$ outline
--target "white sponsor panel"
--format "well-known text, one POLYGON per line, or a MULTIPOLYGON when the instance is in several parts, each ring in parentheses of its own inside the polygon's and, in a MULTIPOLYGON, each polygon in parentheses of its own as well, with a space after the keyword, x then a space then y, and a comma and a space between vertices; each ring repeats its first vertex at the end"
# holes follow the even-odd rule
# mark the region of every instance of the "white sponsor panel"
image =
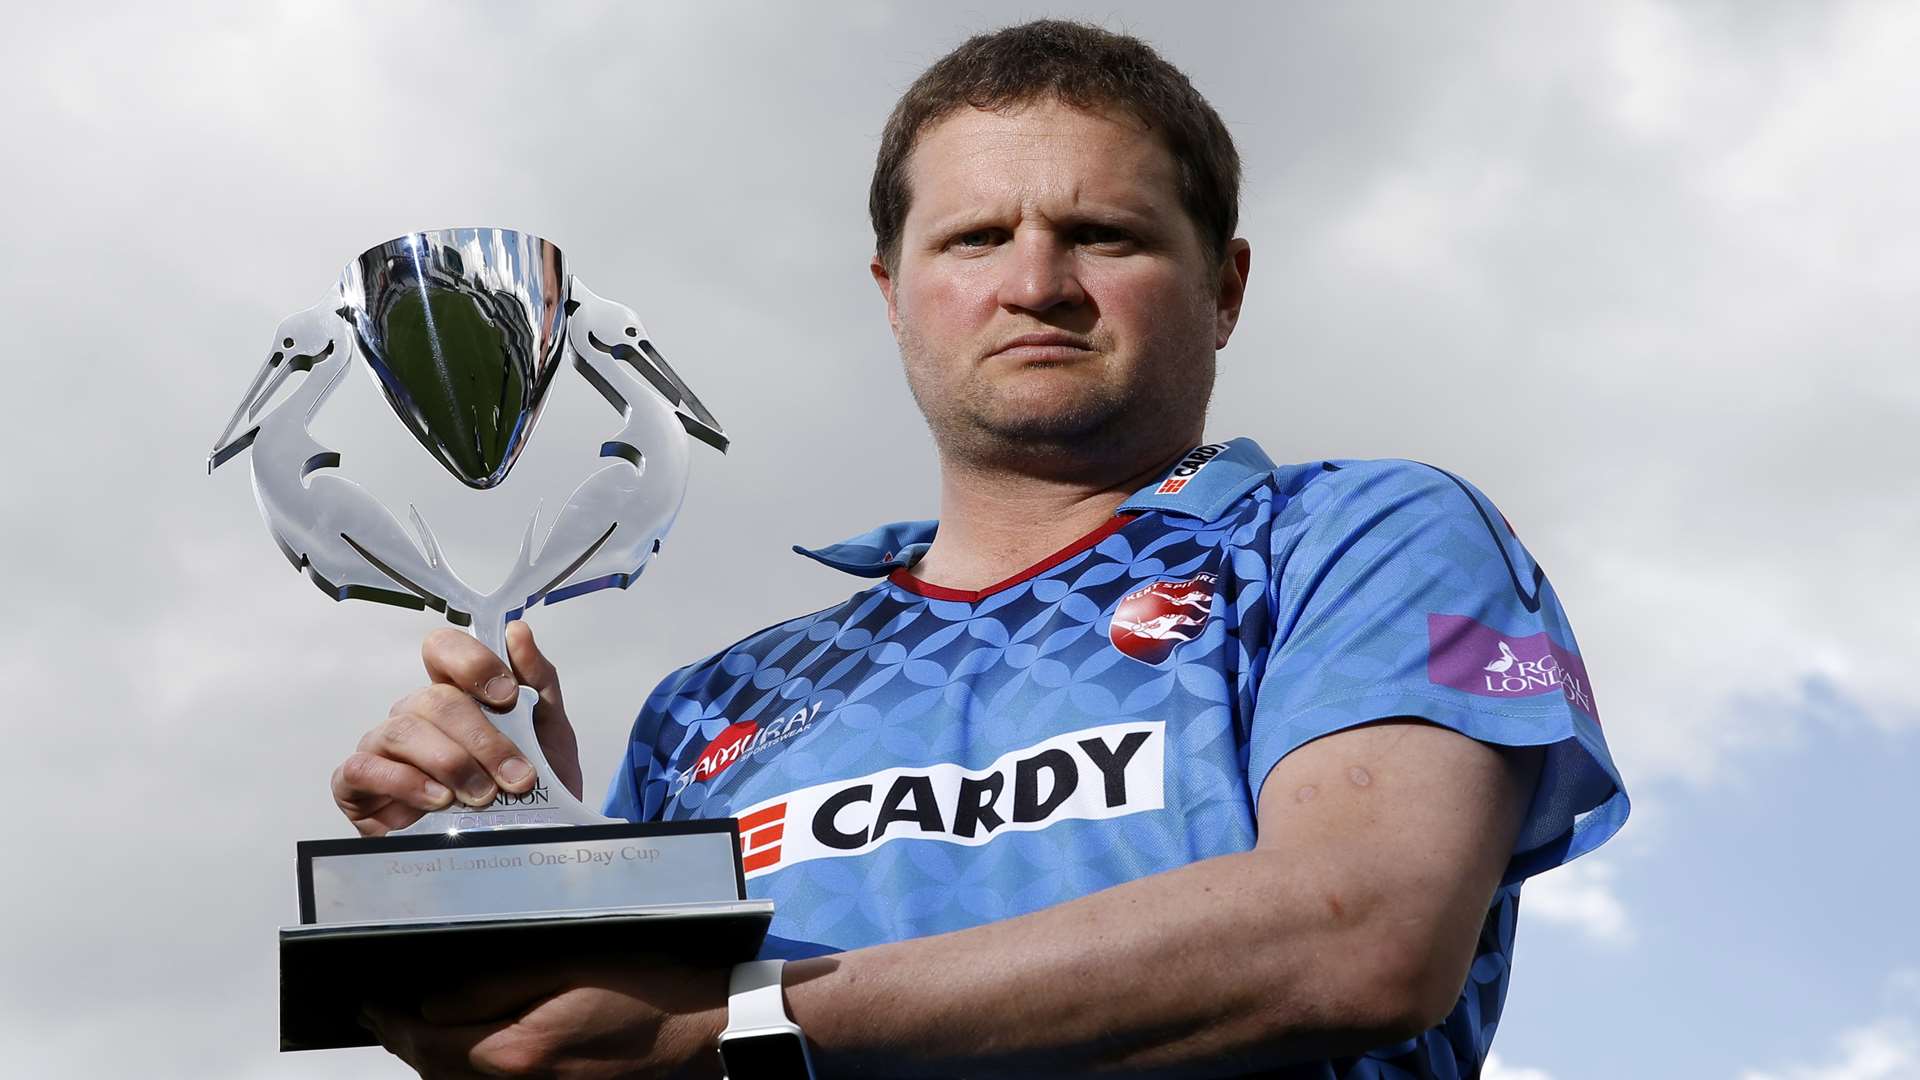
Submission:
POLYGON ((800 789, 740 810, 747 878, 813 859, 860 855, 897 839, 926 839, 977 847, 1004 833, 1038 831, 1061 821, 1109 819, 1164 807, 1165 723, 1160 721, 1137 721, 1082 729, 1004 754, 984 769, 971 770, 954 763, 888 770, 800 789))

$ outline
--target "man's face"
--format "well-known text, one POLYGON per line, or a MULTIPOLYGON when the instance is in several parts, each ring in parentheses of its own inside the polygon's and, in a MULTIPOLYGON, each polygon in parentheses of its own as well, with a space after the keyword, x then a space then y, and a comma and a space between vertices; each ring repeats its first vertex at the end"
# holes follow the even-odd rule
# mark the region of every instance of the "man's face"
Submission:
POLYGON ((1154 134, 1126 113, 1088 112, 1045 99, 1004 113, 963 108, 924 132, 910 160, 911 203, 894 269, 873 265, 904 360, 908 383, 944 452, 975 462, 1029 460, 1036 452, 1076 459, 1119 451, 1176 452, 1198 438, 1214 376, 1214 350, 1225 344, 1237 316, 1247 257, 1245 242, 1236 241, 1224 268, 1216 265, 1177 194, 1175 162, 1154 134))

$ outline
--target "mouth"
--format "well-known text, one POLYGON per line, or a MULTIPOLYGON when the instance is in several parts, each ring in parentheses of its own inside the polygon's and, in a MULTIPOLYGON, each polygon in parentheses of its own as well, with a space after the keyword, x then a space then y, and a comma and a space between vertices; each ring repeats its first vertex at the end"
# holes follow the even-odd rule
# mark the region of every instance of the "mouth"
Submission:
POLYGON ((1035 332, 1021 335, 1009 340, 988 354, 990 358, 1002 358, 1031 363, 1057 363, 1078 360, 1092 354, 1094 350, 1084 338, 1060 332, 1035 332))

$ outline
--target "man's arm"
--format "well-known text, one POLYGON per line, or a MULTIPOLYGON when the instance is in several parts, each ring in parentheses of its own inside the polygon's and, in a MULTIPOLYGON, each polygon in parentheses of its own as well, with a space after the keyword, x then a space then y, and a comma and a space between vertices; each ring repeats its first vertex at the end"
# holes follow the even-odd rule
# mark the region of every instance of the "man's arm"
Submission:
MULTIPOLYGON (((1257 847, 1114 887, 1029 915, 962 931, 790 963, 785 982, 789 1012, 805 1029, 826 1074, 1048 1076, 1096 1070, 1226 1076, 1288 1061, 1351 1054, 1399 1041, 1440 1021, 1456 1001, 1540 770, 1538 749, 1499 750, 1421 721, 1375 723, 1323 737, 1285 756, 1263 785, 1257 847)), ((723 969, 613 963, 545 965, 531 964, 467 979, 410 1014, 369 1007, 380 1040, 424 1074, 714 1076, 726 1008, 723 969)))
POLYGON ((1421 721, 1376 723, 1325 737, 1288 754, 1269 775, 1260 798, 1256 849, 1140 879, 1029 915, 962 931, 789 964, 786 979, 789 1010, 815 1044, 823 1067, 835 1072, 1045 1074, 1111 1068, 1154 1071, 1207 1063, 1232 1073, 1295 1060, 1357 1053, 1406 1038, 1443 1020, 1465 982, 1482 922, 1506 865, 1541 766, 1539 750, 1501 751, 1421 721))

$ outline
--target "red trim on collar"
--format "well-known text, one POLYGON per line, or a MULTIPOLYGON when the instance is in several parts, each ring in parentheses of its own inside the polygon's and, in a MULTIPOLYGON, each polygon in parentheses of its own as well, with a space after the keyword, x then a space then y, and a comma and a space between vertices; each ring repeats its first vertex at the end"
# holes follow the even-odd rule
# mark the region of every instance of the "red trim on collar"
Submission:
POLYGON ((911 593, 931 599, 968 603, 975 603, 997 592, 1037 577, 1096 545, 1138 517, 1136 513, 1120 513, 1088 534, 1023 571, 983 589, 971 591, 951 589, 924 581, 914 576, 907 567, 896 568, 887 578, 891 583, 911 593))

